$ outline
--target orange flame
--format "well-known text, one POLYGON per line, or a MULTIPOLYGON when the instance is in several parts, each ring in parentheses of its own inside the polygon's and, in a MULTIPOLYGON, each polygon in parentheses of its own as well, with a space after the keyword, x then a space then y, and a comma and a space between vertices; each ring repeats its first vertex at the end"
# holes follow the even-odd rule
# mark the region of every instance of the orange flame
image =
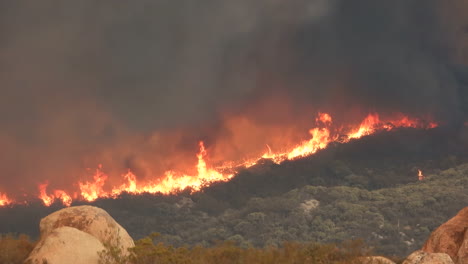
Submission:
POLYGON ((425 177, 420 169, 418 169, 418 180, 420 181, 424 180, 425 177))
POLYGON ((347 135, 348 139, 359 138, 363 136, 369 135, 375 132, 376 126, 381 123, 378 114, 369 114, 361 123, 358 129, 353 131, 349 134, 347 135))
POLYGON ((55 190, 54 193, 55 198, 60 199, 65 206, 70 206, 72 202, 72 199, 65 191, 61 190, 55 190))
MULTIPOLYGON (((197 170, 197 175, 188 175, 179 173, 172 171, 167 171, 162 179, 155 183, 150 183, 135 189, 132 193, 160 193, 167 194, 175 192, 175 191, 190 188, 194 191, 200 190, 205 185, 217 181, 227 181, 234 175, 230 174, 225 175, 213 169, 208 167, 205 160, 207 153, 203 142, 199 141, 199 152, 197 155, 198 162, 196 166, 197 170)), ((114 196, 128 190, 120 188, 113 191, 114 196)), ((132 178, 135 185, 136 187, 136 178, 132 178)))
POLYGON ((54 190, 52 195, 48 195, 46 190, 48 185, 48 183, 43 183, 45 184, 39 184, 39 186, 38 186, 40 194, 39 193, 39 198, 43 201, 44 205, 49 206, 54 203, 55 200, 57 199, 61 200, 64 205, 66 206, 70 206, 72 202, 72 199, 65 191, 61 190, 54 190))
POLYGON ((39 193, 39 198, 43 201, 44 205, 49 206, 53 203, 55 197, 47 195, 46 189, 48 185, 48 183, 43 183, 45 184, 39 184, 39 186, 38 186, 40 194, 39 193))
POLYGON ((203 142, 199 142, 199 152, 197 155, 198 162, 196 166, 197 170, 197 175, 188 175, 170 171, 165 172, 164 177, 156 182, 152 183, 147 183, 141 186, 137 186, 137 180, 135 174, 129 170, 127 173, 122 176, 127 182, 118 187, 114 187, 109 194, 102 189, 108 176, 102 171, 102 165, 97 169, 94 178, 94 182, 80 183, 81 195, 86 201, 93 201, 101 197, 116 197, 122 193, 125 192, 133 194, 146 193, 160 193, 167 194, 172 193, 178 190, 183 190, 190 187, 194 192, 199 190, 205 185, 217 181, 224 181, 230 179, 233 175, 225 175, 207 166, 205 160, 207 153, 203 142))
POLYGON ((79 187, 81 191, 81 194, 85 200, 91 202, 95 200, 100 197, 104 197, 108 196, 106 192, 104 190, 103 192, 103 187, 108 177, 107 175, 102 172, 102 164, 99 164, 99 165, 94 175, 94 182, 79 182, 79 187))
POLYGON ((279 163, 285 160, 291 160, 300 157, 311 155, 315 153, 319 150, 327 147, 329 143, 334 141, 339 137, 335 136, 333 138, 330 134, 330 129, 328 128, 332 123, 332 118, 329 114, 325 113, 319 113, 316 119, 316 125, 325 125, 325 128, 313 128, 308 131, 311 136, 310 140, 306 140, 297 145, 291 150, 281 153, 272 153, 270 146, 267 145, 268 149, 268 152, 263 154, 262 158, 268 159, 272 159, 274 162, 279 163))
POLYGON ((12 204, 13 202, 13 200, 9 199, 6 194, 2 193, 0 193, 0 207, 2 206, 6 206, 12 204))
MULTIPOLYGON (((129 169, 122 177, 123 183, 119 185, 106 187, 107 175, 100 164, 94 172, 92 181, 78 181, 79 193, 74 195, 74 199, 81 199, 91 202, 99 198, 114 198, 124 192, 132 194, 149 193, 157 193, 168 194, 189 188, 193 191, 197 191, 213 182, 230 180, 241 166, 247 168, 257 164, 260 158, 249 159, 242 161, 229 161, 218 167, 212 167, 207 164, 208 152, 201 140, 199 146, 199 151, 196 155, 197 160, 195 176, 171 170, 166 171, 162 176, 153 181, 148 181, 141 183, 137 182, 137 176, 129 169)), ((279 163, 285 160, 290 160, 314 154, 318 151, 327 147, 330 143, 338 141, 344 143, 357 138, 372 134, 378 131, 389 131, 395 128, 402 127, 423 128, 428 129, 437 127, 437 123, 427 123, 417 119, 411 119, 405 116, 388 121, 383 122, 378 114, 374 113, 369 114, 358 126, 332 128, 332 116, 326 113, 319 113, 315 120, 317 126, 309 130, 310 138, 286 150, 273 151, 270 145, 266 145, 267 150, 261 157, 279 163)), ((46 206, 50 206, 57 199, 61 200, 64 205, 70 206, 72 202, 72 197, 62 190, 53 190, 49 195, 46 191, 48 184, 39 184, 39 197, 46 206)), ((0 207, 13 203, 6 195, 0 193, 0 207)), ((424 177, 419 169, 418 173, 420 181, 424 177)))
POLYGON ((287 154, 287 159, 293 159, 298 157, 302 157, 316 153, 318 150, 323 149, 332 141, 330 137, 330 131, 325 128, 321 129, 319 128, 315 128, 308 131, 312 136, 310 140, 302 142, 299 146, 296 147, 287 154))
POLYGON ((337 141, 339 137, 342 143, 348 142, 352 139, 360 138, 382 130, 389 131, 395 128, 400 127, 424 128, 428 129, 437 127, 437 123, 430 123, 426 124, 416 119, 412 120, 405 116, 400 119, 384 122, 381 121, 379 115, 376 113, 369 114, 361 123, 358 128, 351 128, 348 133, 345 132, 344 138, 340 138, 341 130, 336 131, 332 134, 330 127, 332 123, 332 119, 330 115, 325 113, 319 113, 319 115, 316 119, 316 124, 324 124, 326 128, 312 128, 309 132, 312 136, 310 140, 304 141, 300 144, 296 146, 291 150, 283 153, 271 153, 271 149, 261 157, 271 159, 277 163, 281 162, 285 160, 289 160, 310 155, 315 153, 319 150, 327 147, 329 143, 337 141))
POLYGON ((318 113, 318 115, 316 119, 316 123, 319 124, 321 123, 326 125, 329 126, 331 125, 332 121, 332 117, 327 113, 318 113))
POLYGON ((399 119, 390 120, 385 122, 381 121, 379 115, 376 113, 371 113, 363 120, 358 128, 351 131, 348 135, 348 139, 359 138, 363 136, 370 135, 378 131, 384 130, 385 131, 389 131, 395 128, 421 128, 430 129, 434 128, 438 126, 438 124, 433 122, 425 123, 420 120, 416 119, 411 119, 407 116, 403 116, 399 119))
POLYGON ((113 196, 116 196, 122 193, 122 192, 133 193, 139 193, 136 182, 136 177, 129 169, 127 173, 123 175, 123 177, 127 182, 117 188, 113 188, 112 193, 113 196))

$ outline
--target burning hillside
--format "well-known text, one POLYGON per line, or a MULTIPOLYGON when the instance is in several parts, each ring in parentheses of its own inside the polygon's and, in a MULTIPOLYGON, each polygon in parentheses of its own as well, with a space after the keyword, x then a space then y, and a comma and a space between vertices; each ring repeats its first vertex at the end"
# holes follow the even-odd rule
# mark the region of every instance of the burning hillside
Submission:
MULTIPOLYGON (((119 196, 123 192, 132 194, 151 193, 157 193, 170 194, 187 188, 197 192, 201 187, 217 181, 226 181, 232 178, 239 168, 248 168, 256 164, 259 159, 270 159, 276 163, 286 160, 290 160, 314 154, 321 149, 325 149, 331 142, 345 142, 381 131, 388 131, 398 128, 412 128, 429 129, 437 127, 436 123, 410 118, 400 114, 397 118, 389 120, 381 120, 377 113, 370 114, 358 125, 341 126, 333 125, 332 116, 326 113, 319 113, 315 120, 316 127, 309 129, 310 139, 303 141, 286 150, 283 146, 266 145, 267 151, 258 157, 232 161, 225 161, 220 164, 211 164, 206 162, 209 158, 208 152, 203 141, 199 141, 199 151, 196 155, 197 161, 195 166, 196 172, 192 174, 171 170, 165 171, 163 175, 156 175, 146 181, 141 182, 137 181, 137 175, 129 169, 121 177, 121 183, 111 186, 106 182, 109 177, 101 163, 94 171, 91 179, 70 184, 79 187, 70 191, 55 189, 48 189, 49 182, 38 184, 38 196, 46 206, 50 206, 56 200, 61 200, 64 205, 70 206, 73 200, 83 200, 91 202, 99 198, 110 198, 119 196), (272 147, 281 151, 274 152, 272 147)), ((8 198, 7 194, 2 194, 0 206, 28 202, 20 200, 16 201, 8 198)), ((250 152, 245 157, 251 157, 250 152)), ((180 160, 180 163, 189 162, 180 160)), ((26 198, 31 194, 25 194, 26 198)))
POLYGON ((48 0, 34 3, 9 2, 1 3, 0 10, 4 10, 1 32, 6 40, 0 44, 0 124, 0 206, 20 204, 39 197, 46 206, 60 200, 65 206, 77 201, 91 201, 105 197, 115 197, 122 193, 170 193, 188 188, 196 191, 213 182, 228 181, 243 168, 249 168, 265 158, 277 163, 311 155, 335 142, 345 143, 381 131, 391 131, 401 128, 431 129, 439 125, 466 135, 460 127, 467 120, 468 82, 466 51, 466 5, 460 1, 311 0, 274 1, 264 0, 241 0, 228 3, 208 1, 141 1, 116 4, 112 1, 60 3, 48 0))

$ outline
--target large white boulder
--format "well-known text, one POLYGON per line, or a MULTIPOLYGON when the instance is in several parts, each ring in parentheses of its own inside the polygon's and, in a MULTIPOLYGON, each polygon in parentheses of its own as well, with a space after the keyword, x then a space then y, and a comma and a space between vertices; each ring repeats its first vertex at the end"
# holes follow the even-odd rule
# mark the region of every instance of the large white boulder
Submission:
POLYGON ((446 253, 456 262, 454 263, 464 264, 468 263, 468 207, 465 207, 455 216, 445 223, 443 224, 434 231, 426 242, 422 249, 423 251, 431 253, 446 253))
POLYGON ((28 264, 41 264, 45 263, 50 264, 98 264, 99 260, 99 252, 104 250, 104 246, 96 237, 72 227, 63 226, 50 231, 47 236, 40 240, 29 256, 25 263, 28 264))
POLYGON ((125 229, 121 226, 104 210, 93 206, 76 206, 62 209, 51 214, 41 220, 40 227, 41 239, 47 238, 55 229, 65 226, 72 227, 87 233, 95 237, 105 246, 108 242, 110 246, 120 247, 124 255, 128 253, 127 249, 133 247, 134 247, 134 242, 125 229))
POLYGON ((404 264, 454 264, 450 256, 444 253, 428 253, 421 250, 419 250, 414 252, 409 256, 407 258, 403 263, 404 264))
POLYGON ((368 256, 370 257, 365 257, 361 258, 361 263, 364 264, 395 264, 395 262, 387 258, 380 256, 368 256))

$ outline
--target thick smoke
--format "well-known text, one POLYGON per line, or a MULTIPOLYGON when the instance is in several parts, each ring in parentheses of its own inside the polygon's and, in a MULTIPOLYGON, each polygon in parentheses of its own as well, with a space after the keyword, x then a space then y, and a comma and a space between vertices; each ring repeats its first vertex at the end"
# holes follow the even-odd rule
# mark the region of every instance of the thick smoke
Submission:
POLYGON ((95 167, 100 163, 117 175, 130 166, 142 178, 158 175, 164 170, 180 166, 181 160, 194 160, 198 140, 206 140, 214 155, 223 151, 230 157, 237 158, 248 150, 259 150, 266 142, 257 139, 276 133, 288 138, 300 137, 296 131, 306 131, 316 111, 328 111, 342 121, 360 117, 369 111, 388 113, 398 111, 421 117, 430 117, 447 124, 458 124, 466 118, 466 88, 461 83, 467 75, 463 66, 468 63, 466 5, 462 1, 428 0, 354 0, 300 0, 286 1, 256 0, 216 1, 212 0, 77 1, 1 1, 0 6, 0 86, 0 147, 0 193, 34 193, 37 183, 49 181, 53 188, 73 189, 70 182, 86 178, 85 168, 95 167))

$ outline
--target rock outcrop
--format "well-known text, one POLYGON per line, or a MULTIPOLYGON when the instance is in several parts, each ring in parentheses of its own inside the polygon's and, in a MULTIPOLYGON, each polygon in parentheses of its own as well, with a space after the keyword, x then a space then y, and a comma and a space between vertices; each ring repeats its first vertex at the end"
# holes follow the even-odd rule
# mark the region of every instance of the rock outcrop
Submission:
POLYGON ((49 215, 41 220, 40 227, 41 238, 47 237, 52 231, 59 227, 66 226, 73 227, 89 234, 97 238, 103 244, 108 243, 112 246, 119 246, 123 252, 127 252, 127 248, 134 247, 134 242, 125 229, 118 224, 107 212, 99 208, 91 206, 76 206, 62 209, 49 215))
POLYGON ((360 262, 363 264, 394 264, 396 263, 387 258, 380 256, 369 256, 371 257, 366 257, 362 258, 360 262))
POLYGON ((42 264, 44 260, 49 264, 60 264, 64 263, 85 264, 98 264, 99 258, 99 252, 103 251, 106 245, 120 248, 123 255, 128 254, 128 248, 134 247, 134 242, 125 229, 120 226, 108 213, 99 208, 91 206, 77 206, 63 209, 53 213, 41 220, 40 225, 40 229, 41 235, 40 240, 27 259, 25 263, 38 264, 42 264))
POLYGON ((104 250, 104 247, 100 241, 92 235, 71 227, 60 227, 53 230, 43 239, 35 247, 26 261, 25 264, 41 264, 45 263, 52 264, 72 263, 81 264, 97 264, 99 260, 98 252, 104 250))
POLYGON ((464 264, 468 263, 468 206, 460 211, 457 215, 442 225, 434 231, 424 245, 422 250, 429 253, 445 253, 449 255, 455 263, 464 264))
POLYGON ((421 250, 419 250, 414 252, 402 263, 405 264, 454 264, 450 256, 444 253, 428 253, 421 250))

